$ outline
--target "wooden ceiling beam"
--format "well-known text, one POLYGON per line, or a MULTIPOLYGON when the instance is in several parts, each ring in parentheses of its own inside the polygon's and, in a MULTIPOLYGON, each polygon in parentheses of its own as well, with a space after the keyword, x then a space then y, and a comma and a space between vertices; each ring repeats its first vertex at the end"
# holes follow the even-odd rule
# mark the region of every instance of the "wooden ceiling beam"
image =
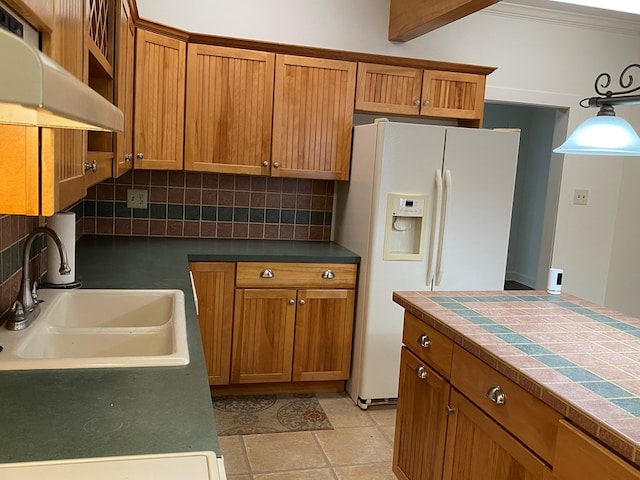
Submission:
POLYGON ((388 37, 390 41, 396 41, 405 42, 455 21, 463 17, 499 2, 501 0, 390 0, 389 33, 388 37))

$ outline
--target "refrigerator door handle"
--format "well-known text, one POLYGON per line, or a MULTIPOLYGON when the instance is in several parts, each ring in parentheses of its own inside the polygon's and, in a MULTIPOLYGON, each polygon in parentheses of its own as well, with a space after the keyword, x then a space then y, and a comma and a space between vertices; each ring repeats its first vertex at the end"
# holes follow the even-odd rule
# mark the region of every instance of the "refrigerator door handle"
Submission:
POLYGON ((443 189, 442 170, 437 168, 435 175, 436 192, 435 195, 435 216, 433 222, 433 231, 431 248, 429 250, 428 268, 426 284, 430 287, 434 279, 437 254, 439 247, 438 243, 440 235, 440 230, 442 207, 442 197, 443 189))
POLYGON ((436 266, 436 271, 435 286, 439 286, 441 282, 444 271, 442 263, 442 250, 441 246, 444 244, 446 231, 447 217, 447 211, 452 189, 451 171, 447 169, 444 176, 444 201, 442 217, 442 224, 440 230, 440 234, 438 254, 436 266))

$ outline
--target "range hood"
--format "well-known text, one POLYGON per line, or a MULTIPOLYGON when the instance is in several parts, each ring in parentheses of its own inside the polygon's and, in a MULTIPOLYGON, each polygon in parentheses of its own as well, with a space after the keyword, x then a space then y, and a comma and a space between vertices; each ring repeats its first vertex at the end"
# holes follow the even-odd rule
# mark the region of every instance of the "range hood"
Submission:
POLYGON ((3 67, 3 71, 0 75, 0 123, 60 128, 107 131, 124 131, 124 115, 118 108, 66 70, 16 35, 0 27, 0 63, 3 67))

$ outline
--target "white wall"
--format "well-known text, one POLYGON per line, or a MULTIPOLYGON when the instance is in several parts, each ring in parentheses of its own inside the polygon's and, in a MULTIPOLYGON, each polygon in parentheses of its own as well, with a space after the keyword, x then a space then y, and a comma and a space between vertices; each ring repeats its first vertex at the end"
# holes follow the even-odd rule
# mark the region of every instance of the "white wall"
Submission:
MULTIPOLYGON (((593 95, 593 82, 598 74, 606 71, 616 76, 627 65, 637 61, 640 56, 639 27, 621 22, 592 21, 588 18, 558 16, 551 19, 540 19, 536 9, 499 4, 404 44, 387 42, 388 0, 269 0, 236 0, 232 2, 217 0, 136 0, 141 17, 195 32, 284 43, 447 61, 495 66, 498 70, 488 77, 486 96, 488 100, 560 107, 567 107, 568 128, 572 131, 582 120, 596 112, 580 109, 577 105, 580 98, 593 95)), ((567 156, 563 163, 553 251, 553 264, 565 269, 564 291, 600 303, 605 301, 623 165, 623 160, 567 156), (586 188, 590 190, 589 205, 585 207, 572 206, 573 188, 586 188)), ((552 169, 559 167, 553 162, 562 162, 553 157, 552 169)))

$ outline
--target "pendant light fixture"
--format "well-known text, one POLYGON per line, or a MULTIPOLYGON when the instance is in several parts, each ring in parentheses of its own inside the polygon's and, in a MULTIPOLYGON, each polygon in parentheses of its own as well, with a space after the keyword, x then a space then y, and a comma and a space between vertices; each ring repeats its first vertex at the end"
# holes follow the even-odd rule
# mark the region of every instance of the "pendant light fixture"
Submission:
POLYGON ((614 105, 627 105, 640 103, 640 95, 628 95, 640 90, 640 85, 633 87, 634 79, 630 72, 634 68, 640 70, 640 64, 631 64, 624 69, 620 75, 619 83, 622 90, 615 92, 608 90, 611 83, 611 76, 607 73, 601 73, 596 79, 594 88, 598 96, 582 99, 579 104, 584 108, 600 108, 596 117, 588 119, 581 124, 562 145, 553 151, 557 153, 589 155, 628 156, 640 156, 640 139, 630 124, 625 120, 615 115, 614 105))

